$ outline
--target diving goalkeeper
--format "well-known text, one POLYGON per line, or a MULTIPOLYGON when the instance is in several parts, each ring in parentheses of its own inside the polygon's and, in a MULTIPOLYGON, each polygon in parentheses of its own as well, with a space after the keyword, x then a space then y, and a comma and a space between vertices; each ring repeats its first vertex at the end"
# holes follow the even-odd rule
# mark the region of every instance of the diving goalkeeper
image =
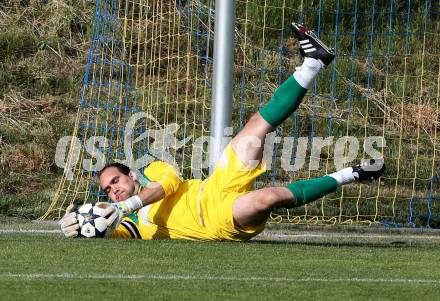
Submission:
MULTIPOLYGON (((273 131, 296 110, 318 72, 332 62, 336 55, 315 34, 302 24, 292 23, 293 31, 299 41, 300 52, 304 58, 304 62, 287 81, 277 88, 271 100, 250 118, 244 127, 232 140, 225 150, 213 173, 205 180, 182 180, 174 169, 167 163, 158 161, 152 163, 145 168, 143 177, 139 177, 127 167, 119 163, 106 165, 99 173, 99 182, 102 189, 114 203, 108 206, 108 228, 112 237, 148 239, 166 239, 221 240, 246 241, 262 232, 272 210, 276 208, 293 208, 312 202, 336 190, 339 186, 353 182, 362 182, 379 178, 385 169, 383 159, 371 159, 361 164, 346 168, 322 177, 293 182, 284 187, 271 187, 253 191, 253 183, 258 176, 265 172, 265 163, 262 162, 264 141, 267 134, 273 131)), ((75 213, 71 211, 74 206, 69 206, 65 215, 60 222, 62 230, 66 237, 77 237, 79 228, 75 213)))

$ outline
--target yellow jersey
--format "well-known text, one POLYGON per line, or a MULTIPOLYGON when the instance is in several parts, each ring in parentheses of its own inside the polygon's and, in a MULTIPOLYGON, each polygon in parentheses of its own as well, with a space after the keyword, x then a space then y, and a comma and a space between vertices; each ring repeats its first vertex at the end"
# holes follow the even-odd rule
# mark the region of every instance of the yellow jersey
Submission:
POLYGON ((204 181, 196 179, 188 180, 182 180, 175 169, 167 163, 159 161, 153 162, 144 169, 144 182, 157 182, 161 184, 165 192, 165 196, 159 201, 145 207, 125 218, 113 233, 111 237, 150 239, 228 240, 246 240, 260 233, 264 229, 264 224, 251 229, 240 229, 233 224, 232 207, 236 198, 252 189, 255 178, 265 171, 265 166, 260 165, 254 169, 247 168, 239 161, 229 144, 213 174, 204 181))

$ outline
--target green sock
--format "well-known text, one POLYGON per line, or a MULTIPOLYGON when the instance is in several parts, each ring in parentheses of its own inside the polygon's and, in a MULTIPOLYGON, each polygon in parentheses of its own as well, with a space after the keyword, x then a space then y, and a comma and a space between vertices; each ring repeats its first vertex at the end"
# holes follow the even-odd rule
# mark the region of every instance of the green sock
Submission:
POLYGON ((329 176, 323 176, 323 177, 304 180, 298 181, 290 184, 286 187, 291 191, 295 198, 295 202, 293 207, 299 207, 303 205, 316 200, 336 190, 338 186, 337 181, 333 178, 329 176))
POLYGON ((294 76, 292 76, 277 88, 271 100, 263 107, 259 111, 262 117, 270 124, 275 128, 279 125, 291 115, 298 107, 307 91, 308 90, 304 88, 295 80, 294 76))

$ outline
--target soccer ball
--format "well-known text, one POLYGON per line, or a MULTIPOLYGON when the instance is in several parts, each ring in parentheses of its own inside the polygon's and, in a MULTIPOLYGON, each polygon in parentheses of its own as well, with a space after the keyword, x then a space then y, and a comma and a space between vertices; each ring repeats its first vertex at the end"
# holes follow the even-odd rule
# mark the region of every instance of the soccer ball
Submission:
POLYGON ((107 228, 107 224, 104 215, 104 208, 95 205, 95 203, 86 203, 78 208, 77 213, 77 217, 80 228, 79 231, 79 236, 90 238, 93 237, 105 237, 106 232, 107 228))

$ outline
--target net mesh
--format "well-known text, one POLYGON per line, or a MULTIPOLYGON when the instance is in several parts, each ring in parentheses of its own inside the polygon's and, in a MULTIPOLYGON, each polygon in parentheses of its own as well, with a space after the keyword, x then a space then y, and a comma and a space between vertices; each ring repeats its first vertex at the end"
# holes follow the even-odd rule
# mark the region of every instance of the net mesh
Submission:
MULTIPOLYGON (((272 222, 309 223, 382 223, 386 225, 436 226, 440 224, 439 188, 437 178, 439 166, 437 129, 438 125, 440 86, 440 19, 438 1, 387 1, 306 0, 294 2, 279 0, 264 1, 238 0, 236 7, 233 120, 233 132, 237 133, 249 117, 270 98, 276 87, 291 75, 301 59, 297 51, 297 42, 288 29, 292 21, 304 22, 337 52, 335 61, 319 75, 297 112, 268 138, 268 173, 257 181, 256 187, 285 185, 296 180, 319 176, 335 171, 335 152, 346 152, 356 145, 348 137, 356 137, 358 142, 356 157, 347 157, 347 165, 368 157, 364 145, 371 142, 372 137, 381 137, 373 147, 385 157, 388 171, 381 181, 370 185, 349 185, 310 205, 292 210, 279 210, 272 214, 272 222), (315 160, 319 158, 319 168, 310 168, 315 160), (304 155, 303 168, 296 168, 304 155), (307 144, 305 150, 297 146, 307 144)), ((59 216, 66 204, 73 201, 81 202, 101 199, 95 171, 106 161, 120 160, 136 168, 155 159, 167 160, 180 170, 185 178, 205 178, 207 174, 207 139, 209 135, 214 21, 214 1, 135 1, 97 0, 94 21, 76 126, 73 132, 66 163, 67 167, 57 193, 46 215, 59 216)))

